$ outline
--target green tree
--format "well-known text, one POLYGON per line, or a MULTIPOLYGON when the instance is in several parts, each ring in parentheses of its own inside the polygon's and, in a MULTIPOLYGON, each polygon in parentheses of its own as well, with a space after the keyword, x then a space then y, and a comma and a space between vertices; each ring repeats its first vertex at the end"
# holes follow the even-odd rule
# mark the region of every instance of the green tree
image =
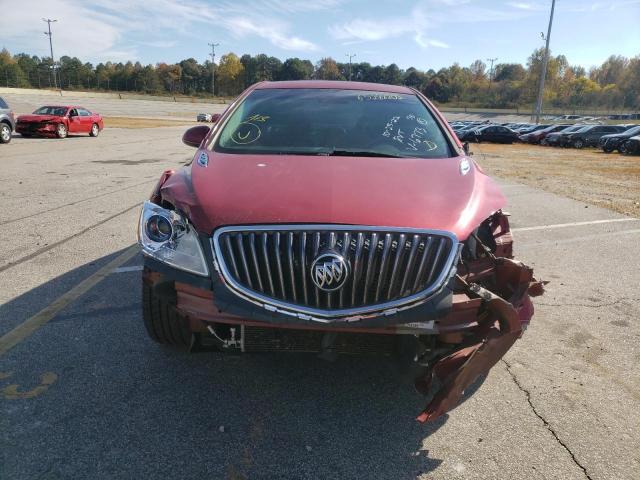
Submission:
POLYGON ((395 85, 402 85, 402 78, 403 74, 399 67, 394 63, 393 63, 385 68, 383 79, 384 83, 395 85))
POLYGON ((344 80, 341 74, 337 64, 335 60, 329 57, 321 59, 316 66, 315 77, 316 79, 329 80, 344 80))
POLYGON ((285 61, 280 69, 278 77, 279 80, 307 80, 312 78, 314 70, 313 64, 308 60, 302 60, 298 58, 290 58, 285 61))
POLYGON ((233 53, 229 53, 221 57, 217 70, 217 78, 219 94, 229 96, 236 95, 242 91, 243 87, 243 79, 244 67, 238 56, 233 53))

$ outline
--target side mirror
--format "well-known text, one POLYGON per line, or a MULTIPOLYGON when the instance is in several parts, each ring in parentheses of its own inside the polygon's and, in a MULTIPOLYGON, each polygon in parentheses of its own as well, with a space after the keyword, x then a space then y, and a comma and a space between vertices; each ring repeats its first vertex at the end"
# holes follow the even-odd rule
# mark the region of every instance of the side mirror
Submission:
POLYGON ((212 113, 212 117, 211 122, 213 123, 217 123, 221 117, 221 114, 217 113, 213 114, 212 113))
POLYGON ((471 156, 472 154, 470 151, 470 147, 468 142, 464 142, 463 146, 463 150, 464 150, 466 156, 471 156))
POLYGON ((183 143, 194 148, 198 148, 202 142, 209 132, 210 128, 204 125, 200 125, 189 128, 184 134, 182 138, 183 143))

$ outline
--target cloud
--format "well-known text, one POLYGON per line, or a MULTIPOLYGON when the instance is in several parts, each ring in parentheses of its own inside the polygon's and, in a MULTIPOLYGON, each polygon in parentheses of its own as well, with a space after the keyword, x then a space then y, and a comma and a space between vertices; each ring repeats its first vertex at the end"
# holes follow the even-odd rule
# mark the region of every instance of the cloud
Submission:
POLYGON ((155 0, 147 2, 134 2, 130 0, 102 0, 98 3, 78 2, 71 0, 43 0, 31 2, 30 8, 5 8, 0 16, 0 30, 3 42, 19 45, 19 50, 44 56, 49 55, 42 17, 56 18, 58 22, 52 25, 55 56, 68 55, 94 61, 136 59, 140 52, 135 45, 159 48, 171 48, 178 45, 180 37, 201 38, 195 33, 204 27, 223 30, 233 37, 255 36, 264 39, 278 48, 297 51, 315 51, 319 47, 314 43, 291 32, 293 25, 284 18, 303 12, 309 12, 336 7, 343 0, 248 0, 241 4, 234 2, 217 2, 213 5, 202 0, 184 0, 179 3, 171 0, 155 0))
POLYGON ((439 48, 450 48, 450 46, 444 42, 432 39, 428 41, 428 44, 431 46, 439 48))
POLYGON ((508 2, 507 5, 513 8, 525 10, 531 10, 535 7, 532 4, 519 2, 508 2))
POLYGON ((318 46, 312 42, 293 36, 284 33, 287 29, 287 25, 277 21, 264 20, 259 23, 248 18, 240 17, 233 17, 222 20, 233 35, 239 37, 250 35, 255 35, 269 41, 274 45, 285 50, 308 51, 313 51, 318 50, 318 46))
POLYGON ((428 36, 428 32, 436 27, 458 23, 470 23, 504 21, 511 21, 537 14, 542 7, 539 3, 529 2, 508 2, 497 6, 495 2, 488 3, 489 6, 473 3, 469 0, 424 0, 416 3, 413 9, 408 14, 387 17, 383 19, 373 19, 365 17, 357 17, 343 23, 331 25, 328 29, 330 35, 346 44, 376 41, 411 35, 416 44, 422 48, 450 48, 449 44, 428 36))
POLYGON ((158 40, 160 41, 139 42, 143 45, 155 48, 171 48, 176 46, 178 42, 174 41, 166 41, 158 40))
MULTIPOLYGON (((375 19, 357 18, 345 23, 330 26, 328 31, 335 39, 343 41, 344 45, 349 44, 372 41, 376 41, 400 37, 410 34, 418 46, 425 49, 430 47, 449 48, 447 44, 441 41, 427 37, 427 28, 431 23, 424 11, 419 4, 407 15, 388 17, 381 20, 375 19)), ((438 2, 453 5, 455 0, 435 0, 438 2)))

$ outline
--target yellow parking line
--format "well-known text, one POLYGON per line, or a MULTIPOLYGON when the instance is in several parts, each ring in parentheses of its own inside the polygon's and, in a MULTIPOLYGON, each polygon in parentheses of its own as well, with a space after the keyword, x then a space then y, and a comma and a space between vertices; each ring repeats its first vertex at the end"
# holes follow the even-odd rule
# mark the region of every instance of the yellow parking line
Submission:
POLYGON ((136 255, 139 250, 137 245, 132 245, 114 259, 61 296, 56 299, 56 300, 0 338, 0 356, 3 355, 48 322, 58 314, 61 310, 84 294, 109 275, 114 270, 125 263, 136 255))

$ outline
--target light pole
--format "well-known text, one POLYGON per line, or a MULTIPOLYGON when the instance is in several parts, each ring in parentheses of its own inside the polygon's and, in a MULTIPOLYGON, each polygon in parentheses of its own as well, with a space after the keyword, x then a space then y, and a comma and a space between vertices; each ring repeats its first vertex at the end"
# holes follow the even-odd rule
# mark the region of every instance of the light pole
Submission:
POLYGON ((215 92, 214 88, 215 82, 215 47, 220 45, 218 44, 220 43, 208 43, 209 47, 210 45, 212 49, 211 55, 212 59, 212 81, 211 83, 212 95, 215 96, 215 92))
POLYGON ((493 77, 493 68, 494 62, 499 58, 495 57, 497 58, 490 58, 486 59, 491 65, 489 75, 490 85, 491 85, 493 77))
POLYGON ((545 40, 545 50, 541 72, 539 84, 539 88, 535 111, 535 122, 539 124, 540 117, 542 110, 542 105, 545 79, 548 65, 550 37, 552 25, 554 11, 555 5, 555 0, 552 0, 552 3, 548 28, 547 34, 545 40))
POLYGON ((348 80, 351 81, 352 75, 352 58, 356 57, 358 55, 354 54, 345 54, 349 59, 349 69, 348 80))
POLYGON ((56 78, 55 65, 53 53, 52 40, 51 23, 57 22, 57 19, 48 19, 43 18, 42 20, 48 24, 48 32, 44 32, 49 38, 51 57, 51 61, 54 81, 54 88, 58 89, 57 88, 57 82, 56 78))

